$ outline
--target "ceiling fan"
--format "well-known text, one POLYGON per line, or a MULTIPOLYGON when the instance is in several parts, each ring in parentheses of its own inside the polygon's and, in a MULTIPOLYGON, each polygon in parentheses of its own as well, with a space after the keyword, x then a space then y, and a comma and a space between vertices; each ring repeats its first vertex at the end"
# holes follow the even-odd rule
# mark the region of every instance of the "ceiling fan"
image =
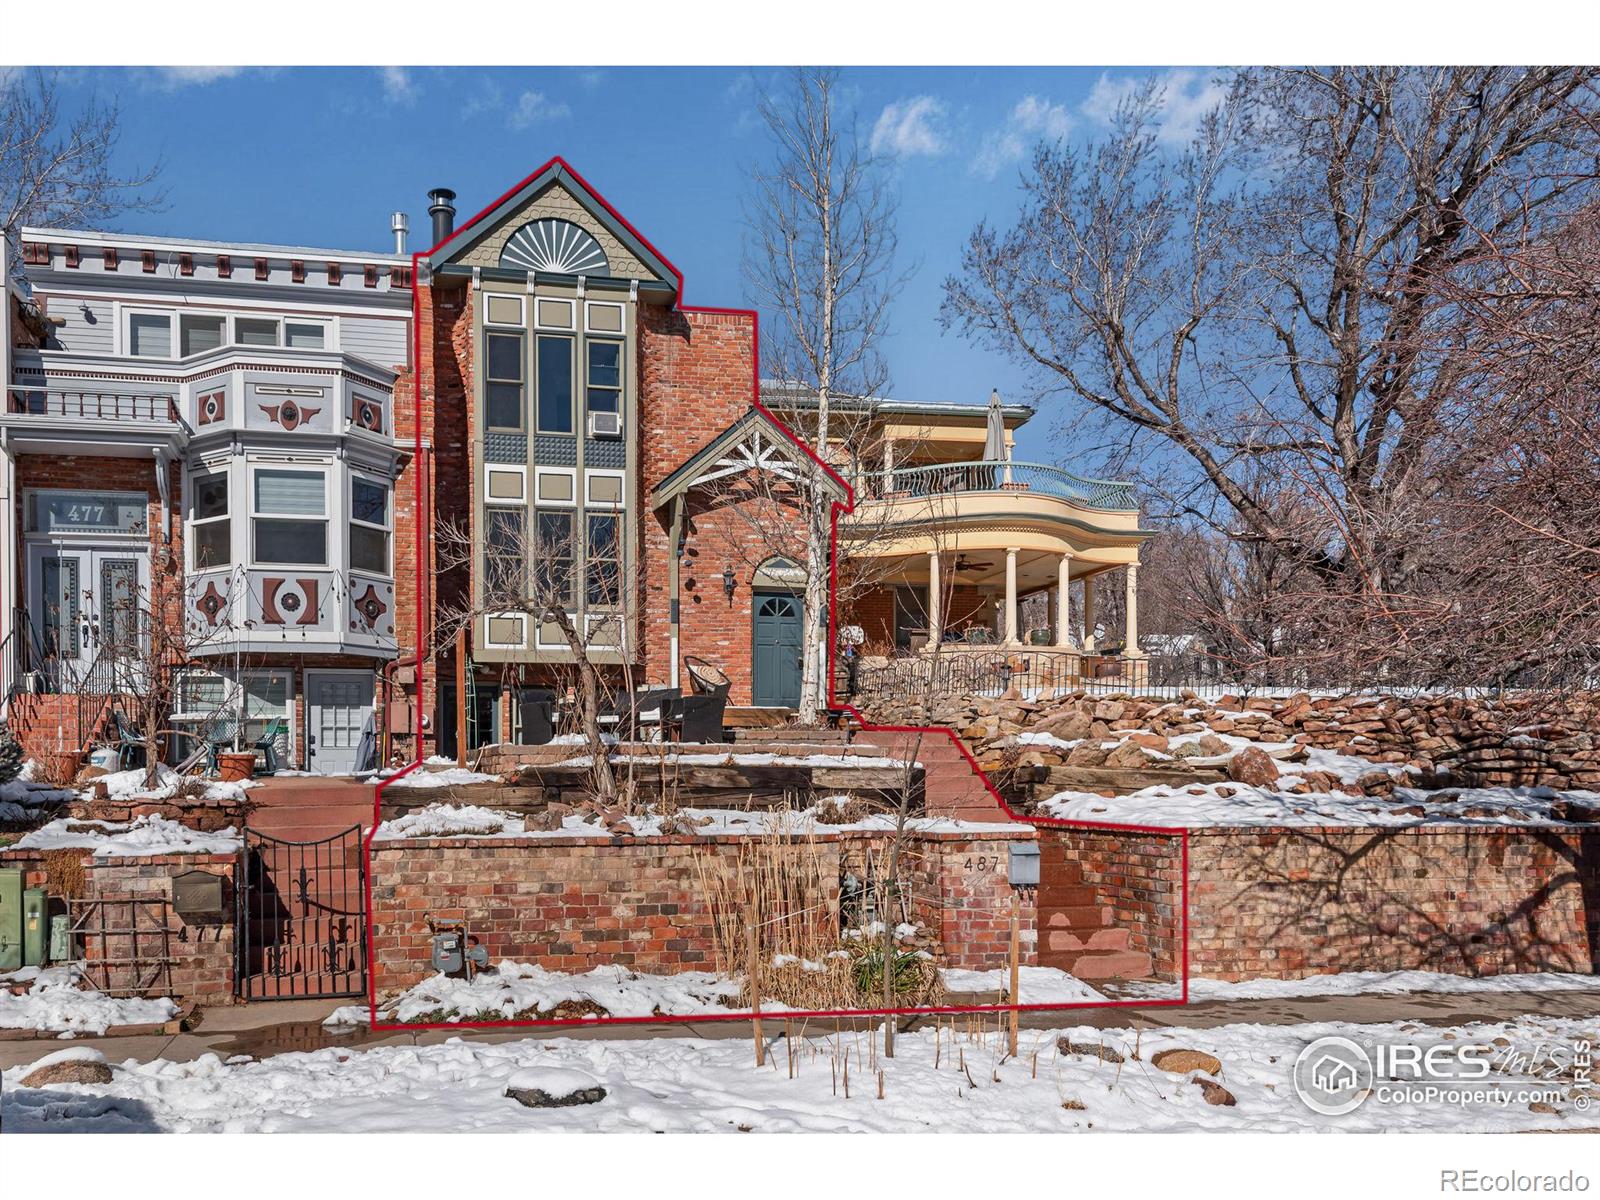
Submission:
POLYGON ((964 553, 958 555, 952 569, 958 572, 963 571, 986 569, 993 566, 993 562, 968 562, 964 553))

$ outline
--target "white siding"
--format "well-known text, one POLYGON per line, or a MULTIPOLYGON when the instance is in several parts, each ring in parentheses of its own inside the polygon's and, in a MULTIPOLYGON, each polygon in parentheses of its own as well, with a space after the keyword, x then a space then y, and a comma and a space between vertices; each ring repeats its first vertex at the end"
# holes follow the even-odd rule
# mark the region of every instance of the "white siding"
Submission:
POLYGON ((388 367, 403 367, 408 362, 407 321, 403 319, 391 319, 344 316, 340 322, 340 343, 342 351, 362 357, 378 365, 388 367))
POLYGON ((115 347, 115 337, 113 303, 109 298, 48 297, 48 316, 62 319, 65 323, 55 331, 56 340, 62 349, 81 353, 112 354, 115 347))

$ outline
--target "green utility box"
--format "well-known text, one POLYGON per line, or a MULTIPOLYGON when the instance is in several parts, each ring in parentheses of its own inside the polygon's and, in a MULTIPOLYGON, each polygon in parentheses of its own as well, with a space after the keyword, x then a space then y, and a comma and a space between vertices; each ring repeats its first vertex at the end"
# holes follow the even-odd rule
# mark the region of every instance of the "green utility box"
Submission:
POLYGON ((58 913, 51 916, 50 923, 49 961, 58 964, 70 962, 78 956, 73 953, 73 937, 70 930, 70 919, 67 914, 58 913))
POLYGON ((0 972, 15 971, 23 965, 23 871, 17 868, 0 869, 0 972))
POLYGON ((25 889, 22 899, 23 923, 23 958, 25 966, 42 966, 46 960, 48 929, 48 911, 47 894, 43 888, 25 889))

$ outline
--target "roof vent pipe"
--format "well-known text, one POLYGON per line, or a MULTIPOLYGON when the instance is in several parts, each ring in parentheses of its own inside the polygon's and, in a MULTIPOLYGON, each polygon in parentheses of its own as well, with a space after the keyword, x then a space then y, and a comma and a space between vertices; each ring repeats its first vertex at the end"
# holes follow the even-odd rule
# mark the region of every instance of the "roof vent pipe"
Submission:
POLYGON ((456 212, 453 202, 456 196, 455 192, 447 188, 436 188, 429 192, 430 205, 429 210, 433 225, 433 244, 437 246, 449 238, 453 232, 456 212))
POLYGON ((391 216, 391 228, 394 239, 394 254, 403 256, 406 252, 406 245, 409 223, 407 213, 400 211, 395 211, 391 216))

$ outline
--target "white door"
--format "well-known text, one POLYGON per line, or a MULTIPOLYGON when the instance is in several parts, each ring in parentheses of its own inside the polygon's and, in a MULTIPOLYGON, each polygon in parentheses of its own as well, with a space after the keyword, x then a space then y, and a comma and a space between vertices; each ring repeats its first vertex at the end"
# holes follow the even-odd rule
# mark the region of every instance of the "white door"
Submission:
POLYGON ((81 678, 99 654, 104 660, 114 653, 121 664, 131 667, 139 649, 142 598, 148 587, 148 550, 141 545, 103 546, 76 544, 58 540, 28 543, 29 614, 42 642, 48 666, 61 687, 81 678))
POLYGON ((307 740, 307 766, 312 772, 329 775, 354 773, 368 765, 363 759, 370 757, 374 702, 374 677, 370 671, 307 671, 306 676, 307 740))

